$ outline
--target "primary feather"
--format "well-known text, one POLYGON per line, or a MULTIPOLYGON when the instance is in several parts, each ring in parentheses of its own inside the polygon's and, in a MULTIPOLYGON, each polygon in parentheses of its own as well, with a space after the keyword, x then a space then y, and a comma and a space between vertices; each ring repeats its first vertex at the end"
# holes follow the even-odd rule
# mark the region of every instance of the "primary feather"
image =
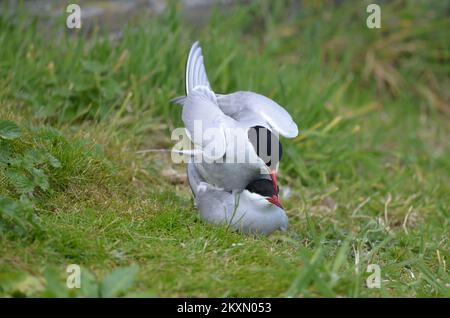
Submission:
POLYGON ((189 53, 187 62, 186 67, 186 96, 194 89, 199 86, 203 86, 212 91, 208 79, 203 61, 202 50, 197 40, 192 46, 189 53))

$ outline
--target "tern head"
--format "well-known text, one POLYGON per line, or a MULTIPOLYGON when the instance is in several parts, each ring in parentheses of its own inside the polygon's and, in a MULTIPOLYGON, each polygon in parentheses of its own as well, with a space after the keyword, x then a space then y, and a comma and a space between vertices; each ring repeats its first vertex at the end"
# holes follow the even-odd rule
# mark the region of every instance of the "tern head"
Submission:
POLYGON ((266 179, 257 179, 248 184, 246 188, 250 193, 253 193, 263 197, 269 202, 277 206, 282 209, 283 208, 279 200, 278 195, 279 191, 276 179, 276 172, 270 174, 272 180, 266 179))
POLYGON ((281 144, 277 135, 267 128, 262 126, 257 125, 252 127, 248 130, 248 137, 257 155, 261 158, 271 171, 277 169, 278 164, 281 159, 283 150, 281 144))
POLYGON ((267 201, 281 208, 283 208, 278 198, 279 188, 277 182, 277 172, 278 164, 281 159, 282 153, 282 147, 280 142, 276 135, 267 128, 262 126, 253 126, 248 133, 248 137, 254 148, 257 154, 265 163, 269 171, 270 179, 258 179, 253 181, 247 186, 247 190, 260 195, 266 197, 267 201))

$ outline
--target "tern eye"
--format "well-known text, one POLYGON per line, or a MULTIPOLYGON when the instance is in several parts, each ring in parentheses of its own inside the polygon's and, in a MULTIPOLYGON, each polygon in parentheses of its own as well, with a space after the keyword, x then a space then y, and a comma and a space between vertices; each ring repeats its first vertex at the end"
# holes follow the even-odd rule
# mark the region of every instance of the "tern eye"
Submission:
POLYGON ((270 167, 275 168, 277 163, 281 160, 282 156, 282 146, 277 137, 268 129, 262 126, 254 126, 249 129, 248 133, 248 137, 256 152, 259 157, 270 167))
POLYGON ((272 180, 264 179, 257 179, 248 184, 246 188, 249 192, 255 193, 265 197, 271 197, 274 195, 276 195, 275 190, 271 181, 272 180))

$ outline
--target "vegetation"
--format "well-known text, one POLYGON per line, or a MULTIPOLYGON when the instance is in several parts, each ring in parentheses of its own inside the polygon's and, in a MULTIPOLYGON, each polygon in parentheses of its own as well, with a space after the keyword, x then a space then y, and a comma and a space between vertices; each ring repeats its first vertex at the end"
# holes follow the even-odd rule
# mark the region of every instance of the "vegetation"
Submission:
POLYGON ((43 22, 22 11, 13 17, 0 14, 0 296, 248 296, 449 297, 450 144, 449 139, 450 94, 449 5, 445 1, 414 1, 382 3, 382 29, 367 29, 365 3, 348 3, 332 6, 327 2, 303 1, 300 10, 292 10, 290 1, 259 1, 227 12, 215 11, 207 25, 197 30, 184 25, 179 5, 171 5, 160 17, 144 18, 126 27, 120 39, 109 39, 106 30, 97 30, 88 36, 65 28, 64 21, 52 24, 51 33, 41 31, 43 22), (184 171, 183 165, 173 165, 167 153, 136 153, 143 148, 171 148, 170 131, 181 126, 181 110, 168 101, 183 92, 184 64, 191 42, 200 39, 211 84, 218 93, 249 89, 269 96, 287 108, 298 124, 301 132, 295 140, 282 140, 285 151, 280 173, 280 186, 290 223, 289 231, 268 237, 246 236, 200 222, 187 185, 166 171, 184 171), (82 289, 69 291, 65 285, 69 263, 82 266, 82 289), (381 269, 381 289, 366 286, 368 264, 378 264, 381 269))

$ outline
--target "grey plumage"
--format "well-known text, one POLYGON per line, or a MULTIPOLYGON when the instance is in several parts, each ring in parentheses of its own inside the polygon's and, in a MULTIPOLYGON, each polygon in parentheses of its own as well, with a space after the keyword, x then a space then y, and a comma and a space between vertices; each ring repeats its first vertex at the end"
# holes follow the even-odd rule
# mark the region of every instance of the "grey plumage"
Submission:
POLYGON ((209 223, 227 225, 234 229, 249 233, 261 233, 267 235, 278 229, 285 230, 288 224, 286 215, 279 202, 275 204, 264 196, 245 190, 246 186, 254 180, 263 178, 270 179, 270 170, 256 152, 247 135, 248 130, 255 126, 263 126, 275 133, 291 138, 298 134, 298 130, 290 115, 279 105, 267 97, 251 92, 238 92, 226 95, 214 93, 208 80, 199 43, 195 42, 191 47, 186 66, 186 96, 174 98, 172 102, 183 105, 182 118, 191 141, 203 150, 201 161, 192 159, 187 168, 189 184, 194 195, 196 205, 199 210, 200 218, 209 223), (201 121, 202 133, 213 127, 216 133, 208 140, 194 134, 199 131, 194 128, 201 121), (226 162, 230 159, 238 158, 245 158, 244 162, 226 162), (211 146, 216 150, 213 154, 205 151, 211 146), (235 138, 244 142, 236 148, 235 138))
POLYGON ((188 178, 191 189, 194 195, 195 204, 199 210, 199 215, 201 219, 208 223, 225 225, 235 230, 241 231, 248 234, 258 234, 269 235, 277 230, 285 231, 288 227, 288 219, 283 209, 266 201, 264 197, 259 196, 246 190, 229 192, 211 185, 203 180, 192 163, 188 163, 188 178))

